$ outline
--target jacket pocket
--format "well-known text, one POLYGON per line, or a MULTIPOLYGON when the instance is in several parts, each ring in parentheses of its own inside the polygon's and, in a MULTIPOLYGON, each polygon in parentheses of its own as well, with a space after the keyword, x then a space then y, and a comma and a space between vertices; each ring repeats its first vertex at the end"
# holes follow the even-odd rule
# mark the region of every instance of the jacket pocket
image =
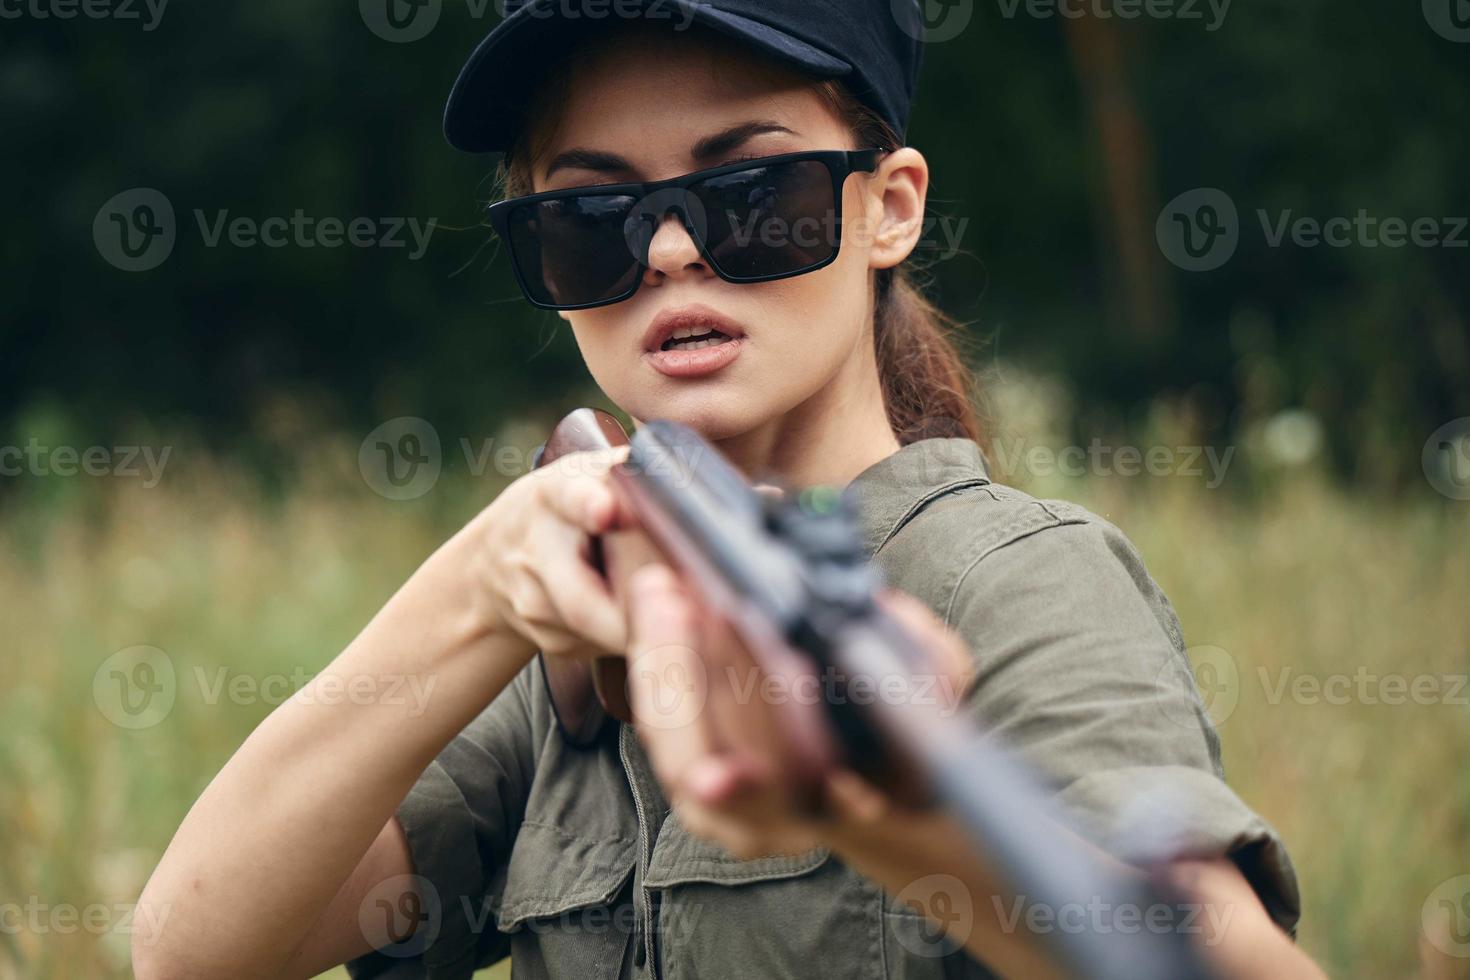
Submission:
POLYGON ((665 820, 647 870, 647 883, 661 894, 657 929, 660 957, 667 976, 696 976, 704 980, 741 980, 757 976, 769 980, 803 980, 815 976, 878 980, 883 976, 880 896, 876 889, 823 848, 787 855, 741 860, 684 830, 676 812, 665 820))
POLYGON ((974 925, 974 910, 969 907, 967 899, 942 891, 928 897, 935 915, 949 924, 949 931, 908 902, 885 894, 883 898, 884 966, 886 980, 991 980, 995 976, 966 952, 962 939, 974 925))
POLYGON ((636 859, 636 842, 631 839, 581 836, 559 826, 527 820, 520 827, 508 866, 496 918, 497 929, 511 936, 511 956, 518 976, 530 978, 572 976, 611 980, 617 976, 634 922, 629 885, 636 859))
POLYGON ((497 926, 507 933, 530 921, 611 903, 631 873, 636 861, 636 840, 581 837, 557 826, 524 821, 518 833, 507 871, 505 887, 497 916, 497 926))

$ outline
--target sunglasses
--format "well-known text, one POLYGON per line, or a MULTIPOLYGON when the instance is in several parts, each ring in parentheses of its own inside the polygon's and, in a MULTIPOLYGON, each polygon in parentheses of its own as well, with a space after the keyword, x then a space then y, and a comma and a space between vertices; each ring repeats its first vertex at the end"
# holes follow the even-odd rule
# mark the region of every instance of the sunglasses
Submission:
POLYGON ((817 271, 836 260, 841 242, 843 185, 852 172, 873 172, 884 149, 874 148, 854 151, 807 151, 747 160, 662 181, 570 188, 496 202, 488 208, 489 223, 508 248, 518 284, 533 306, 558 311, 590 309, 631 299, 642 283, 652 239, 669 212, 675 212, 708 264, 723 281, 740 284, 768 282, 817 271))

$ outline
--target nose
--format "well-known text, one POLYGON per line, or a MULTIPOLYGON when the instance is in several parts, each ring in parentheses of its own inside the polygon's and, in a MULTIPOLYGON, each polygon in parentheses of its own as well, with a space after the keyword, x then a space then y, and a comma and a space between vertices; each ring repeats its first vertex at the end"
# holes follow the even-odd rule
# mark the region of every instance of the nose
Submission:
POLYGON ((665 278, 700 278, 714 275, 677 212, 671 210, 662 216, 648 247, 648 267, 644 272, 644 285, 656 285, 665 278))

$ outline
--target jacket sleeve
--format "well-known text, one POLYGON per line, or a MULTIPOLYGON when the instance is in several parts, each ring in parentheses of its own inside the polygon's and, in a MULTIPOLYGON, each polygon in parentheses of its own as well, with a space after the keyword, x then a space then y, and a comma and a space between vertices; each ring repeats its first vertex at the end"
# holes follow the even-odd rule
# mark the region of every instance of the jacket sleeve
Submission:
POLYGON ((496 930, 495 913, 514 841, 521 822, 536 765, 538 718, 543 715, 535 697, 539 666, 534 660, 426 769, 396 811, 404 829, 423 901, 417 911, 420 932, 402 945, 366 955, 346 965, 353 978, 464 977, 509 955, 509 938, 496 930))
POLYGON ((1202 703, 1174 609, 1146 571, 1139 554, 1116 527, 1072 505, 1029 500, 1022 518, 1002 522, 1008 532, 990 535, 966 557, 942 610, 948 623, 965 638, 978 662, 966 702, 982 726, 1014 751, 1052 786, 1063 813, 1083 835, 1122 859, 1138 861, 1228 855, 1237 863, 1275 921, 1292 935, 1301 911, 1293 866, 1277 833, 1225 783, 1217 732, 1202 703))

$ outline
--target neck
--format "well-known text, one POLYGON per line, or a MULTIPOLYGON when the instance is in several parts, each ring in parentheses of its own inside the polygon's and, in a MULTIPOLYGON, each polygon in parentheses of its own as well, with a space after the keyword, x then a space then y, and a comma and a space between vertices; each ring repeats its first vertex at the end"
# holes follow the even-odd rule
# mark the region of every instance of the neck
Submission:
POLYGON ((776 479, 796 489, 821 484, 842 487, 870 466, 899 450, 900 445, 888 422, 875 360, 871 357, 851 359, 831 383, 789 412, 753 429, 718 442, 718 447, 738 469, 754 481, 776 479))

